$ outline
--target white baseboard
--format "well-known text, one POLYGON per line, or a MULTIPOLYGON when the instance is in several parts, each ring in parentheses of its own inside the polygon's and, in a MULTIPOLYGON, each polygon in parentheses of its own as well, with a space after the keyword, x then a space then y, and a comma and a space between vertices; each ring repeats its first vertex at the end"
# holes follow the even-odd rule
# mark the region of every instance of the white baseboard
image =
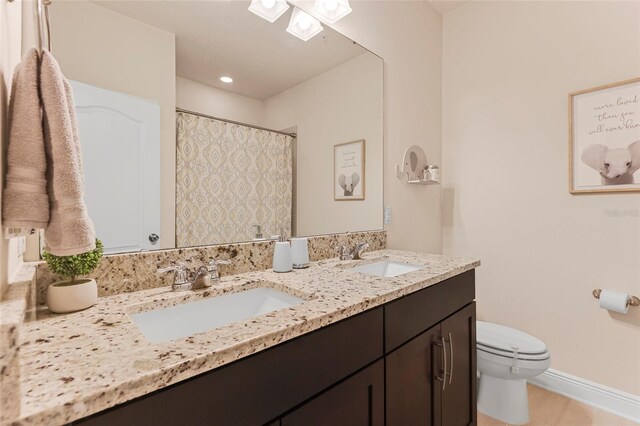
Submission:
POLYGON ((640 424, 640 397, 635 395, 630 394, 602 385, 579 378, 553 369, 550 369, 541 375, 528 381, 532 384, 541 387, 550 391, 587 404, 640 424))

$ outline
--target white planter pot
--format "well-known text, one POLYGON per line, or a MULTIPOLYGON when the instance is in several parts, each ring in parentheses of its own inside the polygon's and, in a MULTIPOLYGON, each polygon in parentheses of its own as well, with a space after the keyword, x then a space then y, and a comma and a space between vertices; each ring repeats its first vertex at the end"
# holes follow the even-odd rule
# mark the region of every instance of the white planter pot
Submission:
POLYGON ((56 282, 48 286, 47 297, 47 305, 50 311, 56 313, 68 313, 86 309, 96 304, 98 295, 96 281, 92 279, 81 280, 76 284, 70 285, 68 281, 62 281, 56 282))

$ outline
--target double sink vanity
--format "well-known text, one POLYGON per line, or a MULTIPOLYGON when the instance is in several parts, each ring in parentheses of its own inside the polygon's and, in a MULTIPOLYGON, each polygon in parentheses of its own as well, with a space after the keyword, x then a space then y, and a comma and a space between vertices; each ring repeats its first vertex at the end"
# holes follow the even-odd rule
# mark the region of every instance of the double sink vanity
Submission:
POLYGON ((313 262, 309 268, 279 275, 270 269, 226 276, 208 289, 175 292, 163 287, 100 298, 96 307, 78 313, 59 316, 44 313, 36 320, 24 324, 21 352, 21 415, 15 424, 145 424, 298 425, 315 424, 340 425, 475 424, 475 310, 474 269, 480 262, 473 260, 384 249, 366 254, 363 260, 341 261, 335 258, 313 262))
MULTIPOLYGON (((384 158, 384 59, 325 24, 318 37, 303 43, 292 39, 285 27, 297 6, 272 25, 247 10, 249 2, 145 2, 125 0, 116 2, 53 2, 50 21, 56 56, 72 87, 82 145, 86 205, 106 255, 90 275, 98 283, 98 303, 85 311, 62 315, 51 314, 45 306, 48 286, 62 279, 43 261, 26 266, 35 270, 20 288, 10 325, 0 317, 0 360, 3 397, 0 406, 0 425, 85 424, 132 425, 460 425, 475 424, 475 308, 474 273, 478 260, 387 250, 382 211, 390 221, 382 187, 397 187, 382 175, 386 165, 397 160, 384 158), (308 237, 309 267, 288 273, 273 272, 274 238, 308 237), (359 261, 335 258, 337 247, 371 247, 359 261), (230 260, 212 287, 200 288, 203 280, 208 284, 219 260, 230 260)), ((417 241, 430 238, 423 209, 413 210, 411 233, 417 241)), ((440 189, 412 186, 412 197, 424 207, 440 196, 440 189)), ((30 251, 36 263, 40 247, 32 238, 30 251)))

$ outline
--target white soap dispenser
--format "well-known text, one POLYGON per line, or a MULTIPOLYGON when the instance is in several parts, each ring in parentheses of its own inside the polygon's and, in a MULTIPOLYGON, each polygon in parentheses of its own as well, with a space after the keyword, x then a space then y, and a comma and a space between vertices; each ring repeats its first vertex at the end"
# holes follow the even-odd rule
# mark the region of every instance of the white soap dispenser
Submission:
POLYGON ((294 269, 303 269, 309 267, 308 240, 306 237, 300 237, 296 238, 291 238, 292 261, 294 269))
POLYGON ((284 232, 282 232, 279 239, 275 244, 273 259, 273 268, 274 272, 278 272, 283 273, 292 271, 293 264, 291 247, 284 234, 284 232))

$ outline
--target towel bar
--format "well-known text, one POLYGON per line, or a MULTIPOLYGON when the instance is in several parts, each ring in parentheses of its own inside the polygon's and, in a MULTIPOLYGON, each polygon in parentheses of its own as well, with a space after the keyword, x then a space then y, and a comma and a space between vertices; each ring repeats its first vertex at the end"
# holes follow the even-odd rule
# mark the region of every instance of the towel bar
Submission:
POLYGON ((52 2, 52 0, 37 0, 36 3, 35 12, 37 36, 37 45, 38 51, 41 55, 45 45, 45 36, 46 38, 46 47, 51 53, 51 40, 50 21, 48 7, 52 2))

